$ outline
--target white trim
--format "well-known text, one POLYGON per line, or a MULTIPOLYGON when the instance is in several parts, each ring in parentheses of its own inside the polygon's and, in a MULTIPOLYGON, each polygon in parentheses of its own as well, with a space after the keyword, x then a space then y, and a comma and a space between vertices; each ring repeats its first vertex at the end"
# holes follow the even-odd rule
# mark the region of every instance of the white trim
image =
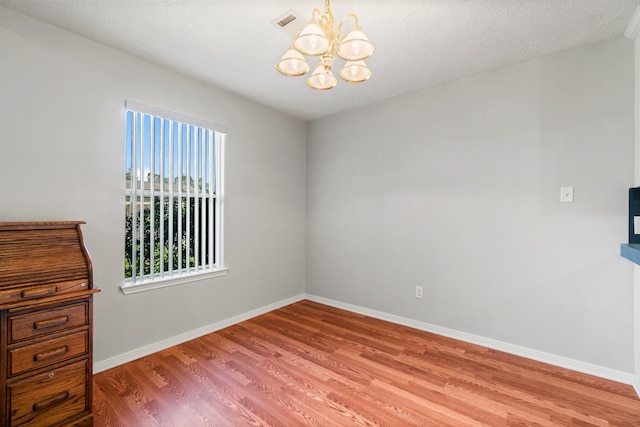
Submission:
POLYGON ((624 35, 629 39, 634 40, 640 31, 640 6, 638 6, 634 12, 630 21, 625 31, 624 35))
POLYGON ((438 326, 394 315, 309 294, 299 294, 299 295, 229 318, 217 322, 167 339, 141 347, 105 360, 93 363, 93 372, 98 373, 202 336, 305 299, 405 326, 474 344, 564 368, 633 386, 636 392, 640 398, 640 385, 635 379, 633 374, 604 367, 544 352, 438 326))
POLYGON ((215 193, 216 197, 214 202, 215 204, 215 233, 216 237, 215 242, 215 249, 216 265, 220 266, 224 266, 224 221, 225 173, 225 154, 227 135, 216 132, 216 138, 214 146, 216 150, 216 158, 215 193))
POLYGON ((180 334, 121 354, 95 363, 93 365, 93 373, 95 374, 135 360, 197 338, 258 316, 299 301, 305 299, 305 295, 301 294, 296 296, 276 302, 242 314, 225 319, 203 327, 180 334))
POLYGON ((614 381, 626 384, 634 385, 640 397, 640 387, 635 383, 633 374, 604 367, 516 345, 431 324, 394 315, 313 295, 306 294, 306 299, 330 306, 342 309, 413 328, 497 350, 560 367, 614 381))
POLYGON ((226 275, 230 269, 227 268, 223 268, 205 272, 193 273, 189 273, 179 276, 174 276, 164 279, 153 279, 153 281, 145 282, 125 283, 120 288, 123 294, 126 295, 157 289, 193 282, 226 275))

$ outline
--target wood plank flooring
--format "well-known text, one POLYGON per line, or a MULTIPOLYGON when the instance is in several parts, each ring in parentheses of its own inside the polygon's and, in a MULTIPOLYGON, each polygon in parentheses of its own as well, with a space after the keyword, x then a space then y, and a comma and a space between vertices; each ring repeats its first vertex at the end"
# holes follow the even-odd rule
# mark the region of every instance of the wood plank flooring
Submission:
POLYGON ((165 426, 169 427, 224 426, 491 426, 640 426, 640 402, 632 387, 567 370, 308 301, 302 301, 94 376, 94 426, 165 426))

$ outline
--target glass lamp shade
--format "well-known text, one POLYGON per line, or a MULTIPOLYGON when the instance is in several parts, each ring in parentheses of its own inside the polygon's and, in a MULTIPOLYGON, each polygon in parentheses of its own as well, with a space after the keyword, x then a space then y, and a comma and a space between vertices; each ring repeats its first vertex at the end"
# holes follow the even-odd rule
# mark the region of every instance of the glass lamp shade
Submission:
POLYGON ((329 50, 331 43, 328 39, 323 31, 317 24, 312 22, 305 27, 296 38, 294 44, 295 48, 300 52, 306 55, 312 56, 316 56, 324 54, 329 50))
POLYGON ((314 89, 319 90, 326 90, 331 89, 336 86, 337 82, 336 77, 332 73, 330 69, 325 68, 324 64, 321 62, 316 68, 309 79, 307 81, 308 86, 314 89))
POLYGON ((374 48, 373 44, 368 39, 361 30, 361 27, 354 27, 341 42, 337 52, 340 57, 348 61, 356 61, 363 60, 369 57, 373 54, 374 48))
POLYGON ((310 67, 301 53, 291 47, 283 56, 276 66, 277 69, 282 75, 294 77, 303 75, 309 71, 310 67))
POLYGON ((342 79, 348 82, 354 83, 358 83, 366 81, 372 74, 370 69, 366 65, 364 61, 347 61, 344 66, 340 71, 339 74, 342 79))

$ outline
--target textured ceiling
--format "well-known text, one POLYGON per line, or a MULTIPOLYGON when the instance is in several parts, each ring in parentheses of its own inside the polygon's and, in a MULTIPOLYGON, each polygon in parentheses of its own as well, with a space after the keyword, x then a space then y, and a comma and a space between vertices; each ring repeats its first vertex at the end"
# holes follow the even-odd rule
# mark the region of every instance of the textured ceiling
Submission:
POLYGON ((290 44, 290 38, 270 22, 292 8, 308 19, 313 8, 325 8, 322 0, 6 0, 0 0, 1 5, 236 93, 303 119, 312 119, 411 91, 573 47, 623 35, 639 0, 334 0, 331 5, 337 21, 349 12, 357 14, 364 32, 376 46, 376 52, 367 62, 374 74, 365 84, 348 84, 341 81, 332 91, 316 92, 306 86, 305 77, 287 78, 276 72, 275 64, 290 44))

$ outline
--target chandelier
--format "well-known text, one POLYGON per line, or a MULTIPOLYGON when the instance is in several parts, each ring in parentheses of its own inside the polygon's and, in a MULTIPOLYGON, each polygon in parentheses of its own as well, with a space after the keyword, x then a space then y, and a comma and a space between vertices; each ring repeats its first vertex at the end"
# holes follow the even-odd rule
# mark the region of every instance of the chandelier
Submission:
POLYGON ((311 20, 305 27, 294 35, 292 45, 277 64, 276 68, 281 74, 291 77, 301 76, 309 72, 310 66, 303 55, 314 57, 320 57, 320 61, 307 81, 308 86, 317 90, 328 90, 336 86, 338 80, 331 72, 337 55, 346 62, 338 74, 345 82, 358 83, 366 81, 371 75, 371 71, 363 61, 373 54, 374 46, 363 33, 361 28, 358 24, 358 17, 351 13, 345 16, 334 32, 334 18, 330 6, 330 0, 325 0, 325 10, 322 14, 318 8, 313 8, 311 20), (354 20, 355 24, 347 34, 342 34, 342 26, 350 17, 354 20))

